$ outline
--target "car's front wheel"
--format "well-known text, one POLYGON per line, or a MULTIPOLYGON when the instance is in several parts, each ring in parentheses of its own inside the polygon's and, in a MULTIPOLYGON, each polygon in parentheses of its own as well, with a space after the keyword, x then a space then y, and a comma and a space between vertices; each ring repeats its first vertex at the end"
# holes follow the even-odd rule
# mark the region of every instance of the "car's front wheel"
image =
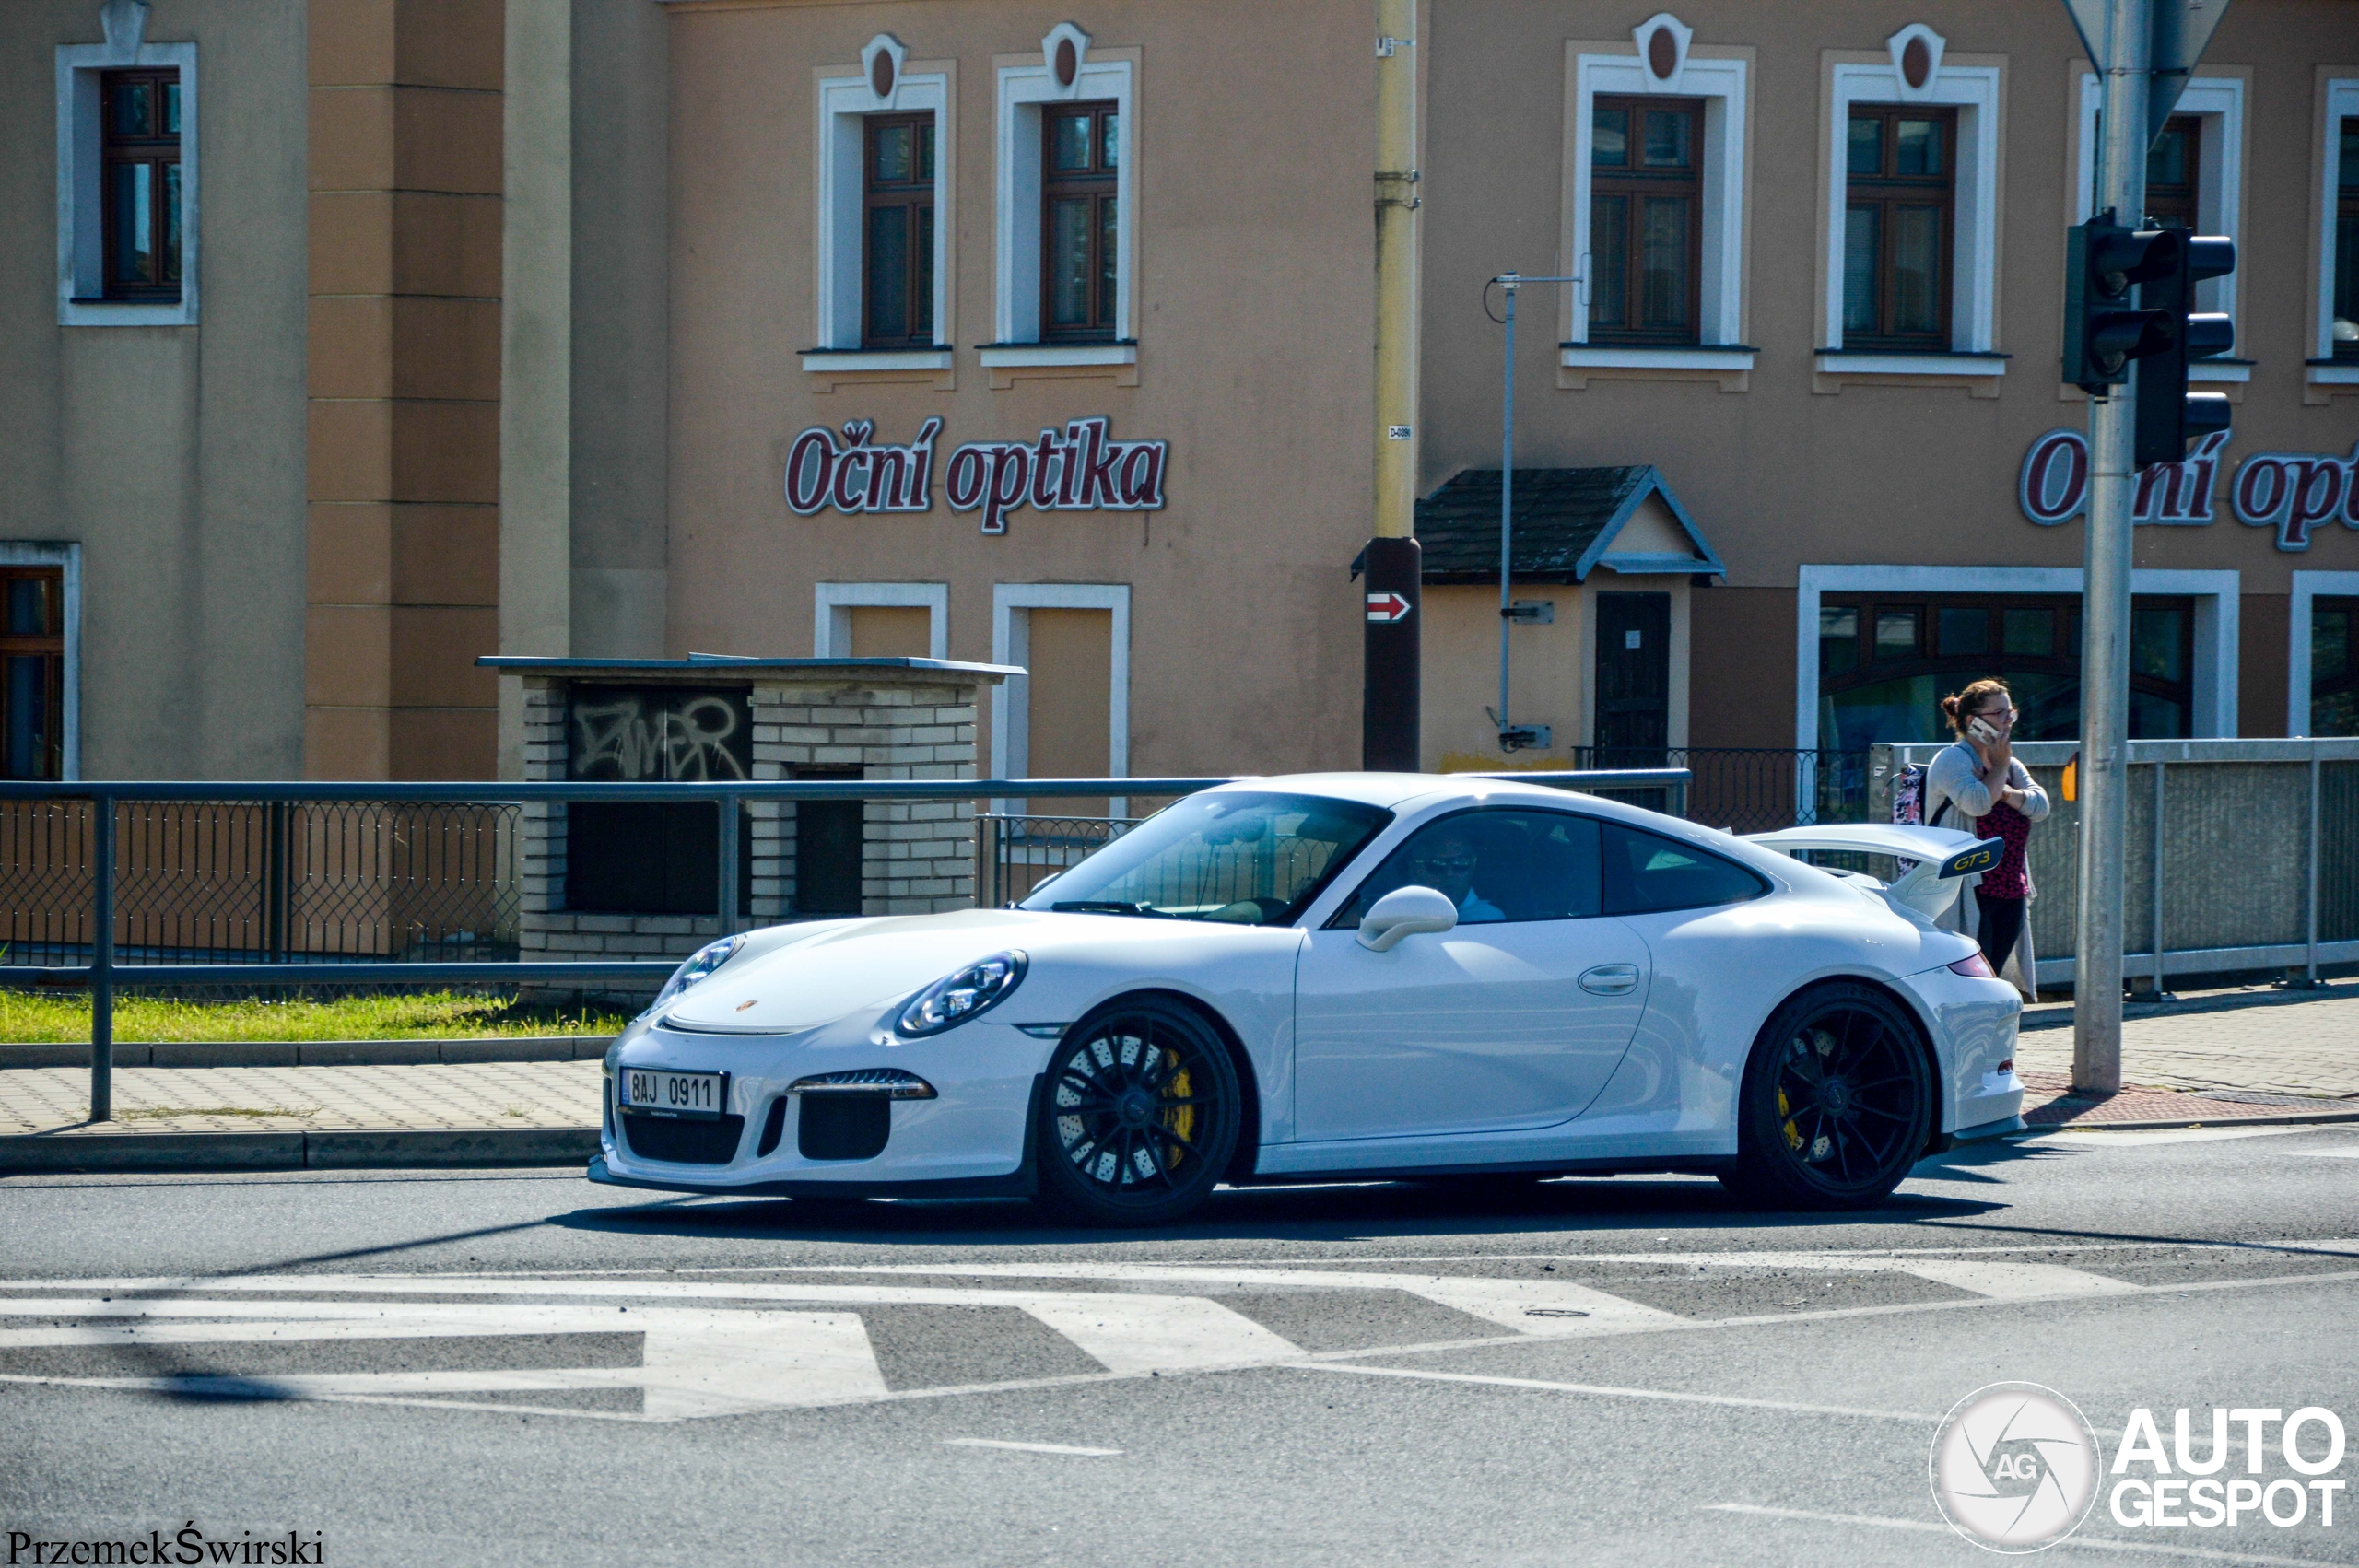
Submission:
POLYGON ((1239 1080, 1224 1044, 1202 1019, 1181 1005, 1150 998, 1117 1003, 1066 1031, 1051 1058, 1044 1093, 1038 1153, 1041 1198, 1074 1220, 1098 1224, 1151 1225, 1175 1222, 1208 1197, 1236 1148, 1242 1118, 1239 1080))
POLYGON ((1741 1094, 1738 1164, 1721 1181, 1743 1199, 1767 1207, 1819 1210, 1863 1207, 1879 1202, 1896 1187, 1927 1149, 1934 1099, 1931 1065, 1914 1020, 1886 993, 1864 984, 1843 982, 1813 987, 1787 1000, 1766 1024, 1748 1062, 1741 1094))

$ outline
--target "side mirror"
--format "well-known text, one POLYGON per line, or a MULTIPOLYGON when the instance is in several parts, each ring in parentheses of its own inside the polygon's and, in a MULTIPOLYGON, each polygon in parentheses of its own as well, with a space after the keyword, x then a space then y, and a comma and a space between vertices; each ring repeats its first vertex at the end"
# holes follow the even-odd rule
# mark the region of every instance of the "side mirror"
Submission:
POLYGON ((1458 909, 1449 898, 1433 888, 1413 885, 1399 888, 1380 897, 1364 917, 1356 936, 1361 945, 1374 952, 1386 952, 1412 934, 1446 932, 1456 927, 1458 909))

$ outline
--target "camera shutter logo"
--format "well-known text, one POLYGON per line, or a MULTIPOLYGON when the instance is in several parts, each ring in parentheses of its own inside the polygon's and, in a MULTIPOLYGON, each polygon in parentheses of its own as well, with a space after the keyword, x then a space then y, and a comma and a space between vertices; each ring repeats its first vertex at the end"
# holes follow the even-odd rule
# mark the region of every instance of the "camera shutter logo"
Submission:
POLYGON ((2083 1521, 2095 1501, 2100 1459, 2094 1433, 2076 1407, 2054 1390, 2030 1383, 2001 1383, 1977 1390, 1953 1408, 1935 1436, 1931 1457, 1931 1481, 1936 1503, 1947 1522, 1968 1539, 1993 1551, 2013 1554, 2040 1550, 2071 1534, 2083 1521))

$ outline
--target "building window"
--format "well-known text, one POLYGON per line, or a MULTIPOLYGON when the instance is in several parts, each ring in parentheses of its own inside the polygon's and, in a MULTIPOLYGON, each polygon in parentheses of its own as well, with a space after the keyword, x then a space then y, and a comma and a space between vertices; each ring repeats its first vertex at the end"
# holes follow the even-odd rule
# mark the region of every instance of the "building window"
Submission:
POLYGON ((931 346, 934 341, 933 315, 935 132, 933 114, 867 116, 864 131, 864 346, 875 347, 931 346))
POLYGON ((1042 112, 1042 338, 1062 341, 1109 341, 1117 335, 1119 229, 1120 113, 1112 101, 1050 107, 1042 112))
POLYGON ((2174 115, 2148 152, 2145 212, 2151 223, 2193 231, 2200 229, 2200 190, 2201 161, 2201 120, 2194 116, 2174 115))
MULTIPOLYGON (((2049 595, 1830 595, 1819 609, 1820 745, 1828 750, 1862 750, 1876 743, 1948 740, 1937 706, 1941 697, 1976 679, 1996 676, 2007 682, 2022 716, 2014 733, 2024 741, 2073 739, 2079 732, 2080 604, 2076 597, 2049 595)), ((2136 739, 2186 738, 2193 733, 2195 608, 2191 599, 2140 595, 2133 603, 2131 643, 2130 735, 2136 739)))
POLYGON ((2321 737, 2359 736, 2359 597, 2318 598, 2312 601, 2310 633, 2310 715, 2308 735, 2321 737))
POLYGON ((1843 260, 1843 325, 1846 348, 1943 350, 1950 345, 1951 261, 1955 166, 1956 115, 1954 111, 1914 107, 1853 106, 1849 115, 1846 146, 1848 172, 1843 260))
POLYGON ((181 277, 181 89, 178 71, 107 72, 101 78, 104 290, 110 299, 178 300, 181 277))
POLYGON ((2334 275, 2332 298, 2331 349, 2334 359, 2359 360, 2359 117, 2347 117, 2340 123, 2338 173, 2334 218, 2334 275))
POLYGON ((13 779, 61 779, 64 776, 64 689, 65 638, 64 574, 60 568, 0 568, 0 764, 5 764, 5 777, 13 779))
POLYGON ((1599 97, 1591 109, 1589 341, 1691 345, 1699 342, 1704 140, 1704 105, 1697 99, 1599 97))

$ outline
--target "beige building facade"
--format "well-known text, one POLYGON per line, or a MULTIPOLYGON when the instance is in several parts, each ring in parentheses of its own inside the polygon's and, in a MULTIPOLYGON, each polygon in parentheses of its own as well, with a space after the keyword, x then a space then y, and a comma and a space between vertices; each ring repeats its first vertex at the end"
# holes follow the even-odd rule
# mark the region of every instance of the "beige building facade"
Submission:
MULTIPOLYGON (((0 336, 14 461, 0 466, 9 668, 0 711, 10 773, 351 778, 522 776, 529 716, 476 658, 918 657, 1016 667, 977 714, 976 765, 985 774, 1160 776, 1356 766, 1365 596, 1352 566, 1372 526, 1375 78, 1367 5, 1118 2, 1078 13, 986 0, 39 0, 0 19, 11 198, 0 336), (124 252, 114 192, 147 181, 150 250, 124 252), (158 93, 145 139, 110 119, 116 91, 158 93)), ((2005 673, 2042 736, 2076 726, 2082 395, 2060 380, 2063 236, 2093 189, 2094 77, 2061 6, 1899 0, 1828 10, 1715 0, 1669 11, 1487 0, 1420 14, 1418 335, 1425 762, 1449 768, 1654 759, 1680 747, 1841 750, 1931 734, 1933 697, 1978 673, 2005 673), (1500 289, 1508 271, 1539 279, 1520 291, 1510 713, 1546 744, 1499 750, 1500 289)), ((2208 300, 2237 320, 2235 353, 2198 374, 2236 404, 2234 433, 2147 483, 2132 722, 2141 734, 2295 734, 2359 727, 2359 6, 2348 0, 2236 0, 2150 166, 2152 212, 2236 240, 2240 264, 2208 300)))

